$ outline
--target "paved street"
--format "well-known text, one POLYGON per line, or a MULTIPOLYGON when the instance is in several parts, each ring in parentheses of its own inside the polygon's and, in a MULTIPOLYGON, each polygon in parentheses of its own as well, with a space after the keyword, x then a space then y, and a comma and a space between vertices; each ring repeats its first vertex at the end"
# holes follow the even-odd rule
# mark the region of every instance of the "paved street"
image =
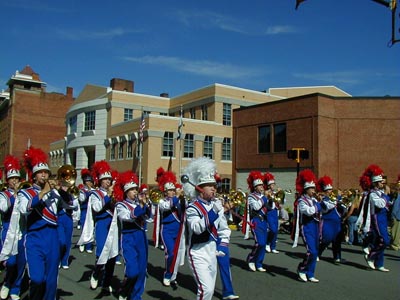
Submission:
MULTIPOLYGON (((254 240, 244 240, 240 232, 234 231, 232 235, 230 250, 233 277, 235 292, 242 299, 262 299, 287 300, 291 299, 324 300, 339 299, 343 300, 372 299, 400 300, 400 253, 392 250, 386 250, 385 261, 385 267, 390 269, 390 273, 384 273, 367 269, 361 250, 358 246, 343 245, 342 257, 347 261, 342 265, 334 265, 331 260, 331 249, 325 251, 321 260, 317 265, 316 276, 321 281, 317 283, 304 283, 297 280, 296 268, 305 253, 305 248, 301 245, 296 248, 291 248, 291 241, 288 234, 280 234, 277 248, 281 252, 277 254, 267 254, 264 261, 267 273, 249 272, 245 260, 254 240)), ((94 254, 80 253, 77 248, 73 248, 71 254, 71 264, 69 270, 60 269, 59 280, 59 298, 64 300, 89 299, 118 299, 117 294, 103 295, 100 290, 93 291, 89 289, 89 279, 95 258, 94 254)), ((154 248, 150 241, 147 285, 143 296, 143 300, 158 299, 195 299, 196 287, 186 260, 178 276, 179 288, 164 287, 161 283, 164 265, 163 251, 154 248)), ((123 276, 124 265, 117 265, 115 269, 115 279, 113 283, 114 291, 118 289, 119 281, 123 276)), ((221 299, 221 284, 218 278, 215 291, 214 299, 221 299)), ((75 230, 73 240, 74 244, 77 240, 80 231, 75 230)), ((25 285, 22 299, 28 299, 25 285)), ((151 237, 152 224, 150 224, 148 237, 151 237)))

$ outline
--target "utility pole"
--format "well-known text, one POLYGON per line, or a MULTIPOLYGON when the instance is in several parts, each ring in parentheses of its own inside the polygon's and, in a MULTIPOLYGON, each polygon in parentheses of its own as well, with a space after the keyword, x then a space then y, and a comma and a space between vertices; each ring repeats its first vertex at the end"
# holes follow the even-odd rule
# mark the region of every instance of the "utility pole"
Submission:
POLYGON ((296 147, 297 148, 291 148, 291 150, 288 150, 288 151, 287 155, 289 159, 296 160, 297 166, 297 176, 299 175, 300 167, 300 161, 303 160, 308 159, 309 157, 309 151, 304 148, 300 148, 296 147))

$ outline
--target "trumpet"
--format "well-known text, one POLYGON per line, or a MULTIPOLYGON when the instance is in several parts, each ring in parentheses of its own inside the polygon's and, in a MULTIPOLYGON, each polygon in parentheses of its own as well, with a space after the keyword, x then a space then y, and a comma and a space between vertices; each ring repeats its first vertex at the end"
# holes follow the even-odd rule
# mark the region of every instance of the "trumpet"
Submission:
POLYGON ((240 191, 231 190, 228 196, 228 199, 232 207, 237 207, 241 206, 245 203, 246 199, 246 194, 245 196, 244 192, 240 191))
POLYGON ((149 191, 149 198, 152 203, 156 205, 158 204, 163 197, 163 194, 160 189, 154 188, 149 191))

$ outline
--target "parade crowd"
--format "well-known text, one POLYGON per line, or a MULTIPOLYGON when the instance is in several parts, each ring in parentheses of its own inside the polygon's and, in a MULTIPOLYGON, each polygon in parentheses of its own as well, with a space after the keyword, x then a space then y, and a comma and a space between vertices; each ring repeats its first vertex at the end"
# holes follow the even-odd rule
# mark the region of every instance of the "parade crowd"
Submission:
POLYGON ((146 288, 146 279, 149 243, 146 232, 149 222, 154 223, 152 238, 155 246, 164 250, 165 264, 161 284, 165 286, 178 286, 179 267, 187 261, 197 285, 197 300, 211 300, 214 294, 216 279, 219 273, 222 285, 222 299, 240 299, 234 292, 230 263, 230 240, 232 224, 242 231, 245 239, 255 239, 250 252, 245 258, 249 272, 266 272, 265 253, 279 254, 276 237, 282 228, 291 235, 295 248, 301 238, 305 247, 305 257, 296 268, 299 281, 317 283, 316 266, 324 251, 330 247, 332 251, 332 261, 336 264, 342 263, 341 248, 342 243, 360 245, 367 267, 382 272, 389 272, 384 263, 385 249, 389 247, 396 251, 400 249, 400 174, 391 191, 382 170, 378 165, 369 165, 360 176, 360 189, 353 189, 342 192, 334 187, 333 179, 326 175, 317 179, 312 170, 306 169, 299 172, 296 181, 296 195, 291 217, 283 207, 284 192, 278 188, 274 174, 251 170, 247 176, 248 194, 238 190, 231 197, 221 191, 221 180, 213 160, 203 157, 193 158, 183 171, 183 176, 178 180, 173 172, 160 167, 155 172, 157 187, 151 189, 140 181, 134 171, 115 172, 105 160, 97 161, 88 169, 82 169, 80 175, 83 183, 76 187, 77 172, 72 165, 64 165, 58 169, 57 174, 51 174, 46 155, 41 149, 31 147, 26 150, 22 159, 27 176, 22 180, 20 158, 9 155, 3 160, 4 172, 0 195, 0 208, 2 225, 0 261, 5 277, 0 290, 0 299, 20 299, 22 282, 26 272, 29 279, 29 300, 55 300, 57 296, 58 273, 60 268, 68 270, 73 230, 76 223, 80 234, 77 244, 80 252, 93 253, 94 267, 91 274, 88 288, 95 290, 100 288, 107 295, 113 292, 111 284, 116 264, 124 264, 124 274, 117 292, 119 300, 140 300, 146 288))

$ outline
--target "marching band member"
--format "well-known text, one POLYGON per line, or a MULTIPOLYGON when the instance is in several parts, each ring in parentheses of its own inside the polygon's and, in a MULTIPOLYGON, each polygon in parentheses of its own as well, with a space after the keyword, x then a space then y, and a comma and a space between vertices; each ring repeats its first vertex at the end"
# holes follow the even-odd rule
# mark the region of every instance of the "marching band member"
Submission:
POLYGON ((19 299, 21 284, 24 275, 26 263, 24 248, 24 242, 26 231, 24 224, 25 220, 20 218, 20 215, 16 206, 18 205, 16 196, 20 183, 20 165, 18 159, 11 155, 6 155, 4 162, 4 168, 6 175, 7 189, 1 192, 0 193, 0 211, 2 215, 2 225, 3 225, 1 233, 2 251, 1 256, 8 259, 5 262, 6 275, 5 276, 3 285, 0 292, 0 299, 7 299, 9 294, 12 300, 19 299), (8 243, 12 243, 15 241, 11 241, 13 235, 18 235, 17 248, 17 253, 13 255, 11 247, 6 246, 8 243), (16 218, 12 217, 17 214, 16 218))
POLYGON ((47 162, 47 155, 40 149, 30 147, 24 154, 24 163, 30 178, 33 180, 33 186, 26 189, 23 189, 18 192, 19 210, 22 214, 27 216, 27 232, 25 240, 25 249, 30 249, 25 252, 28 272, 30 280, 29 294, 31 300, 52 300, 56 299, 57 284, 58 276, 58 269, 60 258, 60 250, 58 241, 57 220, 58 207, 63 199, 55 188, 55 183, 49 180, 50 172, 47 162))
MULTIPOLYGON (((314 174, 309 168, 300 172, 296 180, 296 189, 300 195, 297 201, 297 217, 296 219, 299 224, 296 225, 300 232, 307 251, 304 260, 298 265, 297 272, 300 280, 305 282, 309 281, 315 283, 320 281, 314 277, 315 268, 318 255, 319 237, 320 236, 319 225, 321 206, 319 202, 314 197, 316 184, 315 186, 316 179, 314 174)), ((296 230, 293 247, 297 247, 298 232, 296 230)))
POLYGON ((223 207, 221 201, 215 199, 216 187, 216 182, 214 177, 215 171, 215 162, 206 157, 200 157, 191 161, 184 170, 184 174, 192 181, 183 182, 184 193, 192 199, 186 211, 187 218, 188 240, 188 247, 187 251, 189 264, 195 280, 197 284, 197 300, 211 300, 213 296, 217 273, 217 242, 218 238, 217 225, 223 213, 223 207))
POLYGON ((101 279, 101 285, 104 293, 112 293, 111 282, 114 272, 116 257, 109 258, 105 264, 99 264, 98 261, 105 245, 112 221, 114 212, 114 205, 112 202, 112 194, 113 190, 111 169, 108 163, 105 160, 94 162, 92 169, 92 175, 98 188, 92 191, 89 197, 90 208, 88 207, 88 211, 91 208, 95 213, 95 228, 96 250, 96 256, 95 267, 90 279, 90 285, 91 289, 96 289, 98 285, 98 282, 101 271, 104 267, 105 270, 101 279))
POLYGON ((267 222, 268 226, 267 241, 266 250, 269 254, 271 252, 277 254, 280 252, 276 248, 276 243, 278 234, 279 224, 279 212, 280 208, 279 203, 274 201, 276 191, 275 190, 275 178, 272 173, 266 172, 264 175, 265 193, 267 197, 268 201, 267 212, 267 222))
POLYGON ((391 232, 392 238, 390 248, 396 251, 400 250, 400 173, 397 178, 397 181, 395 189, 397 190, 397 196, 393 203, 391 217, 392 215, 393 224, 391 232))
POLYGON ((75 168, 70 165, 63 165, 58 169, 57 174, 58 183, 60 187, 58 190, 58 192, 63 199, 62 204, 58 211, 58 231, 60 244, 61 254, 60 266, 64 269, 69 269, 69 259, 72 242, 73 226, 73 212, 78 210, 79 203, 76 195, 71 194, 71 189, 75 186, 76 172, 75 168))
POLYGON ((251 192, 248 196, 248 202, 250 218, 251 229, 255 242, 252 250, 247 257, 248 268, 252 271, 266 272, 266 270, 263 266, 263 261, 265 256, 268 230, 267 219, 267 211, 268 199, 264 196, 263 175, 258 171, 251 171, 247 179, 248 186, 251 192))
POLYGON ((183 264, 184 258, 182 251, 182 242, 184 245, 184 234, 185 214, 186 202, 177 197, 176 188, 176 175, 170 171, 165 171, 158 180, 159 188, 164 194, 164 198, 160 199, 158 206, 161 217, 161 228, 160 232, 165 254, 165 270, 163 278, 163 285, 165 286, 176 285, 176 278, 178 270, 178 266, 183 264))
POLYGON ((332 243, 332 248, 334 263, 337 264, 341 262, 342 222, 342 216, 341 211, 344 211, 338 207, 341 205, 337 198, 333 193, 333 183, 332 179, 328 176, 322 176, 318 181, 317 186, 317 190, 323 194, 322 198, 320 202, 322 210, 320 225, 321 229, 322 228, 318 257, 320 257, 325 249, 332 243))
MULTIPOLYGON (((80 204, 81 214, 79 222, 79 223, 82 229, 83 228, 85 223, 87 214, 88 202, 90 194, 94 189, 94 182, 93 178, 89 169, 85 168, 81 170, 81 178, 83 183, 83 187, 80 189, 79 194, 79 200, 80 204)), ((93 244, 94 243, 90 242, 79 246, 79 251, 82 252, 86 251, 88 253, 92 253, 93 251, 93 244)))
POLYGON ((383 172, 378 165, 371 165, 366 169, 365 173, 370 179, 371 187, 367 200, 369 204, 370 226, 370 230, 372 234, 372 241, 370 253, 365 255, 366 262, 371 269, 376 269, 383 272, 388 272, 389 270, 384 267, 384 250, 390 243, 388 231, 388 222, 389 202, 383 190, 383 172))
POLYGON ((151 211, 148 205, 148 201, 144 193, 138 194, 138 178, 136 174, 131 171, 127 171, 119 175, 115 183, 114 196, 117 202, 116 207, 117 214, 122 226, 121 246, 123 255, 125 262, 125 277, 121 285, 119 296, 119 300, 134 299, 134 300, 141 299, 145 286, 146 272, 148 257, 148 243, 146 233, 146 220, 150 215, 151 211))

